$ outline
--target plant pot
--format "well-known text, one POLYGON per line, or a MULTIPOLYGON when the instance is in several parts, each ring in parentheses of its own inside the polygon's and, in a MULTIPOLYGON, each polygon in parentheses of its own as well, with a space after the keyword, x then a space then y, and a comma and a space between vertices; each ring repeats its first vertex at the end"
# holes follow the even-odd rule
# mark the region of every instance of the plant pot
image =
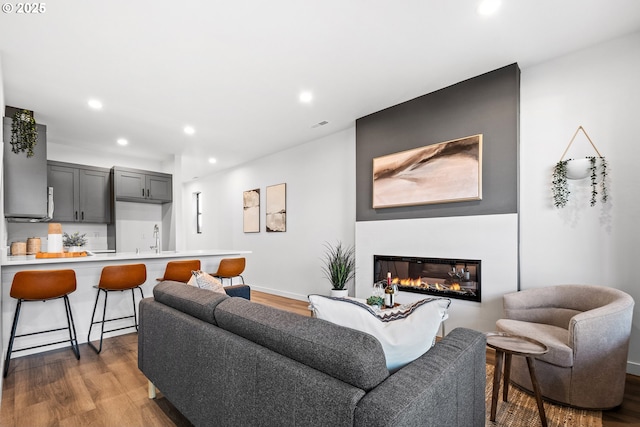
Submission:
POLYGON ((575 159, 567 161, 566 168, 567 171, 566 174, 567 179, 577 180, 585 178, 589 176, 591 169, 591 160, 588 158, 584 158, 582 159, 575 159))
POLYGON ((82 252, 83 250, 84 249, 80 246, 69 246, 67 252, 82 252))
POLYGON ((333 289, 331 291, 331 297, 336 297, 343 298, 348 296, 348 289, 343 289, 339 290, 333 289))

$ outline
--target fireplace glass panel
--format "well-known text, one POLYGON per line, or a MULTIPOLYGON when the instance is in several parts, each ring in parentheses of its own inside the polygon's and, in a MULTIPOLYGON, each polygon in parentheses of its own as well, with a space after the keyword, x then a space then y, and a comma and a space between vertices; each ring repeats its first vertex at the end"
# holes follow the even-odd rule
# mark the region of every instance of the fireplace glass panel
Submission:
POLYGON ((428 258, 401 256, 374 255, 374 281, 387 283, 387 273, 391 273, 392 282, 397 285, 401 291, 411 292, 481 302, 481 260, 438 258, 428 258))

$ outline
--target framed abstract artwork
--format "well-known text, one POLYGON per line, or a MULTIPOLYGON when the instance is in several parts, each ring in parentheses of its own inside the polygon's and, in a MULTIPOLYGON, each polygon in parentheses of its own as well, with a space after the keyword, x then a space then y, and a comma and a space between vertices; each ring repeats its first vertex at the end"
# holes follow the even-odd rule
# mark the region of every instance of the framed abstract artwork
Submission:
POLYGON ((243 191, 243 231, 246 233, 256 233, 260 231, 260 189, 254 189, 254 190, 243 191))
POLYGON ((381 208, 478 200, 482 200, 482 134, 478 134, 383 156, 373 159, 373 208, 381 208))
POLYGON ((268 186, 266 189, 266 232, 286 232, 286 184, 277 184, 279 185, 268 186))

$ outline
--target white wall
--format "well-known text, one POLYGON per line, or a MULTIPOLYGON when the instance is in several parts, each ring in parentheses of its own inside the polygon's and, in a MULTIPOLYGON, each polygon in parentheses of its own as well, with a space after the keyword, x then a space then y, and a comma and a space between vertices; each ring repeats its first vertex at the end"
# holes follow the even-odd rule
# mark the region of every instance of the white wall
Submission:
MULTIPOLYGON (((0 214, 0 256, 4 256, 6 249, 6 235, 4 215, 4 199, 3 167, 3 156, 4 150, 3 131, 0 135, 0 207, 2 207, 0 214)), ((0 54, 0 106, 1 112, 0 116, 4 117, 5 108, 4 89, 3 77, 2 58, 0 54)), ((0 401, 2 396, 3 381, 0 377, 0 401)), ((4 342, 4 337, 1 332, 0 333, 0 342, 4 342)), ((0 331, 3 330, 2 320, 0 317, 0 331)), ((1 355, 4 356, 4 346, 2 346, 2 351, 1 355)), ((0 275, 2 272, 0 267, 0 269, 0 275)))
MULTIPOLYGON (((640 229, 637 224, 640 213, 638 165, 636 161, 640 153, 638 118, 640 91, 640 32, 632 35, 590 48, 522 71, 521 82, 521 150, 520 159, 521 255, 521 288, 527 289, 567 283, 602 285, 620 289, 630 294, 636 300, 628 371, 640 376, 640 285, 635 265, 639 260, 640 229), (588 181, 572 185, 569 206, 557 210, 551 203, 551 177, 553 164, 557 163, 579 124, 583 126, 610 166, 610 203, 604 206, 599 203, 594 207, 589 207, 588 181)), ((586 138, 580 136, 573 144, 567 157, 576 158, 595 154, 586 138)))
MULTIPOLYGON (((481 303, 452 299, 449 311, 449 318, 445 323, 447 332, 457 327, 464 327, 484 331, 495 331, 495 323, 502 315, 502 294, 517 291, 518 259, 518 214, 513 214, 497 215, 470 216, 382 221, 361 221, 356 224, 356 243, 357 257, 356 296, 362 298, 370 297, 373 280, 373 254, 442 258, 475 259, 481 260, 481 303)), ((414 300, 426 295, 401 292, 402 297, 414 300)))
POLYGON ((183 190, 185 204, 184 219, 188 249, 218 248, 227 249, 250 250, 254 252, 247 256, 246 281, 255 289, 303 300, 311 293, 329 293, 330 285, 321 272, 321 260, 324 243, 339 240, 350 246, 354 243, 355 205, 355 129, 352 127, 321 139, 292 148, 221 173, 186 184, 183 190), (265 228, 266 186, 286 183, 287 201, 287 231, 283 233, 266 233, 265 228), (243 233, 243 191, 255 189, 261 190, 261 233, 243 233), (195 205, 192 194, 201 191, 203 202, 204 231, 199 236, 195 232, 195 205))

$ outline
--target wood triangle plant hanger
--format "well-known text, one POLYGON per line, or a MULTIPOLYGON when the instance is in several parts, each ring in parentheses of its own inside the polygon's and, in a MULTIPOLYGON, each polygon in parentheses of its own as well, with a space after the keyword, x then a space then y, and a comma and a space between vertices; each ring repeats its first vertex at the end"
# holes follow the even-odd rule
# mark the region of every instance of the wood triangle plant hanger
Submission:
POLYGON ((586 178, 589 175, 591 182, 591 191, 590 206, 594 207, 597 202, 599 193, 602 204, 608 202, 608 193, 606 184, 607 178, 607 163, 604 156, 602 156, 592 140, 581 125, 579 126, 570 141, 561 158, 554 167, 552 184, 553 200, 555 208, 561 208, 566 206, 570 193, 567 179, 577 180, 586 178), (584 159, 563 159, 580 131, 584 134, 598 156, 585 157, 584 159))

